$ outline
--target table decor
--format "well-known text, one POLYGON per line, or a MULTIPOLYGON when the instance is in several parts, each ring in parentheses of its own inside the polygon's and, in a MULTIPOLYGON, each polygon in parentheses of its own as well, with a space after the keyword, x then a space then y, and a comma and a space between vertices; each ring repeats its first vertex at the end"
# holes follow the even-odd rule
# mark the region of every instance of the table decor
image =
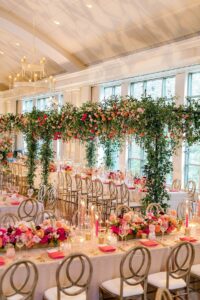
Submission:
POLYGON ((23 243, 23 246, 27 248, 27 249, 31 248, 50 247, 54 247, 58 246, 61 241, 66 241, 70 233, 70 229, 64 221, 55 221, 55 223, 52 227, 50 220, 45 220, 42 224, 37 226, 32 222, 27 222, 21 221, 17 223, 13 226, 6 228, 0 228, 0 249, 5 251, 7 244, 11 244, 17 248, 19 241, 23 243))
POLYGON ((145 234, 149 235, 150 231, 150 226, 154 226, 156 235, 160 235, 162 234, 162 230, 161 229, 164 223, 165 225, 165 233, 169 234, 173 231, 179 227, 179 220, 177 220, 175 213, 172 215, 165 214, 164 212, 155 213, 151 212, 148 213, 144 216, 140 216, 132 211, 128 211, 130 212, 127 212, 122 215, 117 216, 113 214, 109 217, 110 227, 113 233, 115 233, 119 238, 120 234, 120 229, 123 224, 128 224, 129 226, 129 232, 127 236, 127 239, 139 238, 143 236, 143 234, 145 234))

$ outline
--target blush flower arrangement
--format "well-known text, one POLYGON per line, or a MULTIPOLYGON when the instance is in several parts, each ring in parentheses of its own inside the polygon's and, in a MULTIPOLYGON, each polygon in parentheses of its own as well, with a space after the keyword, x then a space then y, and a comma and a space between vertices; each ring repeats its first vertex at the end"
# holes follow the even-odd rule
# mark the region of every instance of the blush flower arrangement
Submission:
POLYGON ((70 229, 65 222, 61 221, 55 221, 55 225, 54 223, 53 227, 50 220, 44 220, 42 224, 37 226, 33 223, 29 223, 22 221, 18 222, 15 226, 11 226, 7 228, 0 228, 0 249, 5 248, 7 244, 11 244, 15 246, 19 239, 27 248, 31 248, 35 246, 39 247, 46 246, 58 246, 59 242, 63 241, 67 239, 70 233, 70 229))
POLYGON ((176 217, 176 213, 175 211, 171 211, 170 215, 160 212, 157 214, 153 214, 155 213, 151 212, 146 215, 141 217, 132 211, 131 211, 119 216, 117 216, 114 214, 110 215, 109 222, 110 227, 113 233, 117 235, 119 235, 119 228, 121 225, 128 224, 130 228, 129 233, 128 235, 132 236, 134 238, 140 238, 143 232, 144 233, 149 234, 149 225, 151 224, 155 225, 155 233, 158 235, 162 234, 161 233, 161 227, 164 223, 167 224, 166 229, 166 233, 169 234, 174 230, 179 228, 180 226, 179 221, 176 217))
POLYGON ((0 139, 0 167, 6 168, 8 164, 7 159, 8 154, 11 152, 12 147, 13 143, 11 138, 5 135, 1 138, 0 139))

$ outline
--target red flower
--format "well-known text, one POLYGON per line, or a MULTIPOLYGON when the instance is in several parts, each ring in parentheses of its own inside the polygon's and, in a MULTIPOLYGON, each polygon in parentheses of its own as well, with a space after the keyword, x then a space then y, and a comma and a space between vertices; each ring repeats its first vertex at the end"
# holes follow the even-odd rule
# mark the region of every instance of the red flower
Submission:
POLYGON ((81 121, 85 121, 86 120, 88 115, 86 114, 88 113, 84 113, 82 116, 81 121))
POLYGON ((43 244, 49 243, 48 242, 48 238, 49 240, 48 235, 46 235, 41 239, 40 243, 43 244))
POLYGON ((66 236, 64 228, 58 228, 57 231, 58 236, 59 234, 58 238, 61 242, 62 241, 66 239, 66 236))

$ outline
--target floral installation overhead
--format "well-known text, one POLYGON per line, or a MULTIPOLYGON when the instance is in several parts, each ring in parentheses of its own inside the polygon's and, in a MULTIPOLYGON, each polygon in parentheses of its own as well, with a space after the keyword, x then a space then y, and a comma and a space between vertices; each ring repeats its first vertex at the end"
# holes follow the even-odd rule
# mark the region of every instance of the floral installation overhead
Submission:
MULTIPOLYGON (((42 146, 39 154, 43 167, 42 173, 43 177, 43 183, 48 185, 49 168, 53 155, 52 141, 60 139, 67 141, 73 139, 77 139, 83 142, 94 141, 98 142, 104 146, 106 154, 105 162, 108 167, 112 166, 112 153, 118 150, 120 146, 126 141, 127 137, 135 139, 145 150, 147 157, 147 162, 144 168, 144 174, 146 177, 146 184, 147 194, 144 200, 144 206, 148 206, 150 202, 158 202, 165 207, 165 199, 169 197, 165 187, 166 175, 172 171, 172 164, 170 160, 182 139, 186 140, 190 144, 199 141, 200 137, 200 105, 196 102, 188 101, 188 106, 176 106, 174 101, 168 101, 164 98, 153 99, 149 96, 138 100, 128 96, 124 98, 118 97, 113 97, 102 102, 89 102, 85 103, 80 107, 76 107, 71 104, 67 104, 60 109, 54 109, 47 111, 39 111, 34 108, 32 112, 18 115, 8 114, 0 116, 0 133, 20 131, 25 135, 27 143, 28 153, 27 165, 28 167, 28 182, 30 186, 34 186, 34 179, 36 167, 36 161, 38 153, 38 141, 42 140, 42 146)), ((94 157, 96 153, 94 145, 92 142, 87 150, 93 157, 88 162, 88 166, 93 166, 95 162, 94 157)))
POLYGON ((8 165, 8 161, 7 159, 9 155, 9 154, 12 150, 13 142, 12 137, 11 139, 8 135, 2 134, 0 140, 0 168, 7 169, 8 165))
POLYGON ((0 249, 5 248, 7 244, 11 244, 15 246, 19 240, 23 243, 25 247, 30 248, 37 246, 58 246, 59 242, 66 240, 70 234, 70 230, 66 223, 62 221, 55 221, 55 225, 52 225, 50 220, 44 220, 42 224, 37 226, 33 223, 29 223, 22 221, 18 222, 16 225, 5 228, 0 228, 0 249))

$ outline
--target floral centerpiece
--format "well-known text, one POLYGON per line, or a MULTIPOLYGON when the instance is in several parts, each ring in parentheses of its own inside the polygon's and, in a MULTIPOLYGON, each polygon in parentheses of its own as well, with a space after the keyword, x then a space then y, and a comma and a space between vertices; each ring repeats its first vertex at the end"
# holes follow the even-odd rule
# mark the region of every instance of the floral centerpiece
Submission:
POLYGON ((145 176, 141 177, 135 177, 133 181, 135 188, 136 188, 140 191, 138 192, 147 192, 146 181, 147 180, 145 176))
POLYGON ((71 173, 73 169, 72 166, 68 165, 67 164, 64 168, 65 172, 70 173, 71 173))
POLYGON ((19 240, 28 248, 47 246, 56 246, 62 241, 66 240, 69 236, 70 230, 66 223, 62 221, 55 221, 55 225, 52 225, 50 220, 45 220, 42 224, 37 226, 33 223, 29 223, 22 221, 18 222, 15 226, 11 226, 7 228, 0 228, 0 249, 4 249, 7 244, 11 244, 15 246, 19 240))
POLYGON ((57 171, 57 167, 54 163, 50 163, 49 168, 49 172, 56 172, 57 171))
POLYGON ((9 155, 12 149, 12 145, 13 143, 11 138, 7 136, 3 136, 0 140, 0 167, 6 168, 8 164, 7 158, 9 155))
POLYGON ((128 224, 130 229, 128 235, 129 235, 133 238, 139 238, 141 237, 143 233, 149 234, 149 225, 151 224, 155 225, 155 233, 158 235, 162 234, 161 233, 161 226, 165 225, 165 232, 169 234, 170 233, 174 230, 179 228, 180 224, 176 217, 176 212, 172 210, 170 215, 160 212, 157 214, 153 214, 155 213, 151 212, 146 215, 141 217, 132 211, 128 212, 123 214, 124 215, 117 216, 114 214, 111 215, 109 219, 110 227, 113 233, 117 235, 119 235, 120 226, 128 224))

